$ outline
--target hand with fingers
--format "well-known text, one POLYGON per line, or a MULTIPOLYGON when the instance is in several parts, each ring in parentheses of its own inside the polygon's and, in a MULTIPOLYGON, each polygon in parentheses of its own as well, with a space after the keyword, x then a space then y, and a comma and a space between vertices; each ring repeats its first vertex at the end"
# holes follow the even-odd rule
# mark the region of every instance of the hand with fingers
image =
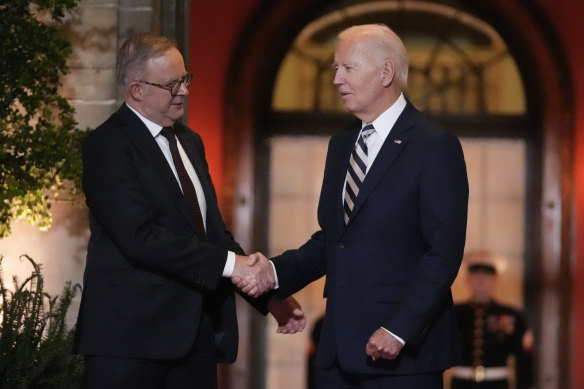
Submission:
POLYGON ((305 328, 307 320, 305 315, 300 305, 292 296, 282 300, 272 297, 268 303, 268 309, 277 321, 278 324, 277 333, 288 334, 293 334, 301 331, 305 328))
POLYGON ((275 277, 273 268, 268 259, 262 253, 254 253, 248 257, 237 255, 233 272, 231 276, 232 282, 245 293, 252 297, 258 297, 274 287, 275 285, 275 277))
POLYGON ((379 328, 370 337, 366 346, 366 353, 375 361, 379 359, 384 359, 393 360, 398 356, 403 346, 403 344, 385 329, 379 328))

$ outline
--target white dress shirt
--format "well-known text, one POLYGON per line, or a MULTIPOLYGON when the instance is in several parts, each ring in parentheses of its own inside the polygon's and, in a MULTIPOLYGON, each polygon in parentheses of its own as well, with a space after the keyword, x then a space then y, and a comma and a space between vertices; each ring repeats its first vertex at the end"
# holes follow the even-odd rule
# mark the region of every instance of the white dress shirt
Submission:
MULTIPOLYGON (((397 101, 372 122, 370 123, 362 122, 362 129, 368 124, 372 124, 375 129, 373 133, 364 140, 367 146, 367 163, 366 173, 368 173, 375 159, 396 121, 403 111, 406 105, 406 101, 404 96, 401 93, 397 101)), ((346 192, 346 178, 343 188, 342 204, 343 203, 346 192)), ((357 141, 361 135, 360 131, 357 141)))

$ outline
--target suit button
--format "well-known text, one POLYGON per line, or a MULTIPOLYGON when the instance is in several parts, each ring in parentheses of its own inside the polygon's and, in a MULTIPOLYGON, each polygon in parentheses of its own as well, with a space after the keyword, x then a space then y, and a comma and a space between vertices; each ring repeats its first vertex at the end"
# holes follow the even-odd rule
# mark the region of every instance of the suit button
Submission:
POLYGON ((339 248, 343 249, 344 247, 345 249, 345 245, 344 242, 342 242, 339 244, 339 248))

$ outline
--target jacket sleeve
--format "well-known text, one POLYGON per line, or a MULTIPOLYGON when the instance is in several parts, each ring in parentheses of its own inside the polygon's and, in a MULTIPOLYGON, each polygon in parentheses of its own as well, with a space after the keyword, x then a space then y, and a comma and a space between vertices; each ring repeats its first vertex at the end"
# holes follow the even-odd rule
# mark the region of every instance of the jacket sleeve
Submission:
POLYGON ((420 218, 419 225, 424 254, 399 301, 398 310, 383 326, 406 340, 411 346, 416 347, 426 334, 433 320, 446 304, 451 304, 450 289, 459 269, 463 256, 466 234, 468 199, 468 185, 465 162, 461 146, 456 136, 450 134, 439 137, 430 154, 424 163, 419 183, 419 196, 420 218))

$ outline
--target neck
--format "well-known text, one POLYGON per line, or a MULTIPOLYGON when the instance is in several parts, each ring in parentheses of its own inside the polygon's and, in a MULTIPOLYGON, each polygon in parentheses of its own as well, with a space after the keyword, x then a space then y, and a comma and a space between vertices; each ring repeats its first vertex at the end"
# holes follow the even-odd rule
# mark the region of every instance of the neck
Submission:
POLYGON ((367 123, 371 123, 396 103, 401 94, 401 91, 396 94, 388 94, 385 98, 380 100, 380 104, 376 108, 376 109, 370 112, 364 113, 359 115, 355 115, 357 118, 367 123))

